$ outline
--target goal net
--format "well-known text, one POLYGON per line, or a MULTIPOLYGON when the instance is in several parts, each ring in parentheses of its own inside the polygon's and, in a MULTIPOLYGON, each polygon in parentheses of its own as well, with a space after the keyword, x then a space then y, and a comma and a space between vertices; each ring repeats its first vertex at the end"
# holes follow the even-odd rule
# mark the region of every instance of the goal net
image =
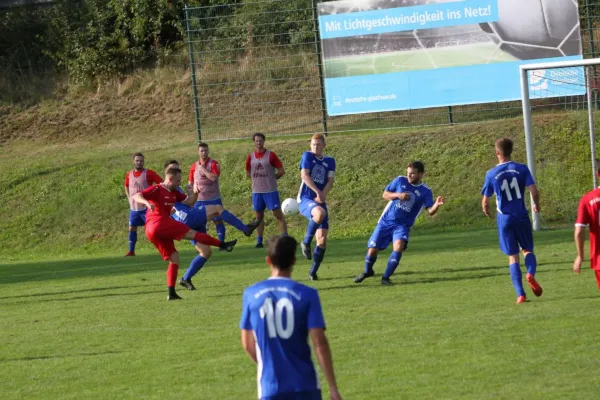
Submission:
POLYGON ((546 227, 572 226, 576 217, 578 201, 583 194, 597 186, 597 179, 594 172, 596 167, 596 141, 595 136, 597 115, 600 101, 597 95, 600 87, 600 59, 534 64, 521 66, 521 85, 527 162, 535 178, 541 197, 541 213, 533 215, 534 230, 546 227))

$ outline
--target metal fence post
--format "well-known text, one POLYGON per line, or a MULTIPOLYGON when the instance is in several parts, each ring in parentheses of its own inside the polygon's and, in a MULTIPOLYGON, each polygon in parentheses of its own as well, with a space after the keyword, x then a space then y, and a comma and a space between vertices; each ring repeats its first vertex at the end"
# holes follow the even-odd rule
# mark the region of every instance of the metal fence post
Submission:
POLYGON ((197 141, 200 142, 201 140, 200 110, 196 82, 196 75, 194 53, 194 47, 192 41, 192 34, 190 24, 190 8, 185 4, 184 10, 185 16, 186 30, 188 41, 188 48, 190 60, 191 73, 193 96, 194 108, 196 125, 196 129, 197 141))
POLYGON ((324 80, 323 71, 321 41, 319 29, 318 16, 316 5, 316 0, 312 0, 312 6, 313 24, 315 35, 315 46, 317 58, 317 63, 319 71, 319 75, 321 98, 322 120, 323 125, 324 133, 327 137, 328 132, 327 121, 326 99, 325 97, 324 80))

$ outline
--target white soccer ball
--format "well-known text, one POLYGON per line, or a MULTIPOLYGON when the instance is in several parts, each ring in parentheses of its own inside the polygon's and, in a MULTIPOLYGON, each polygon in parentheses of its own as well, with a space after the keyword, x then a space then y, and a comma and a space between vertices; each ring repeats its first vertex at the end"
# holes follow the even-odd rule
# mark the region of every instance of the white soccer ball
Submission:
POLYGON ((521 60, 569 56, 581 54, 581 48, 577 2, 573 0, 498 0, 499 21, 479 24, 481 27, 502 50, 521 60))
POLYGON ((283 202, 281 206, 283 214, 287 216, 298 214, 299 210, 299 206, 297 201, 292 198, 288 198, 283 201, 283 202))

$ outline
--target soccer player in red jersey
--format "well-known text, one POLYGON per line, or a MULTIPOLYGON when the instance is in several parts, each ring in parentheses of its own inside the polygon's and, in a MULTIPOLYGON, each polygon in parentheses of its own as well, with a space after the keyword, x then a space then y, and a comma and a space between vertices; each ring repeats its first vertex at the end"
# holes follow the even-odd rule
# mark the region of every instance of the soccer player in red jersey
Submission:
MULTIPOLYGON (((574 235, 577 253, 573 266, 574 273, 580 273, 582 263, 584 259, 585 226, 589 227, 590 237, 590 261, 591 267, 594 271, 599 290, 600 290, 600 195, 600 188, 597 188, 583 195, 579 203, 574 235)), ((600 166, 596 173, 600 178, 600 166)))
POLYGON ((144 155, 141 153, 136 153, 133 155, 134 169, 127 172, 124 183, 126 196, 130 205, 129 222, 129 252, 124 256, 135 256, 135 248, 137 240, 137 230, 138 226, 144 226, 146 221, 146 207, 134 201, 133 196, 154 184, 158 184, 163 182, 162 178, 152 170, 144 168, 144 155))
POLYGON ((167 272, 168 300, 174 300, 181 299, 175 291, 175 287, 179 265, 179 256, 173 241, 185 239, 221 248, 231 252, 237 241, 223 242, 208 235, 191 229, 184 224, 170 218, 173 206, 177 202, 193 206, 197 198, 196 194, 188 196, 178 190, 181 180, 181 170, 177 168, 169 168, 165 174, 165 181, 134 195, 134 200, 148 207, 146 218, 146 235, 159 251, 165 261, 170 261, 167 272))
POLYGON ((264 145, 266 138, 264 134, 260 133, 254 133, 253 138, 255 146, 255 151, 247 155, 245 169, 248 178, 252 180, 252 203, 256 216, 256 220, 261 222, 257 228, 257 241, 256 248, 263 248, 264 218, 264 212, 265 208, 271 210, 278 223, 278 227, 281 235, 287 235, 287 228, 285 219, 281 209, 280 199, 277 185, 277 181, 285 174, 284 166, 275 153, 266 149, 264 145))

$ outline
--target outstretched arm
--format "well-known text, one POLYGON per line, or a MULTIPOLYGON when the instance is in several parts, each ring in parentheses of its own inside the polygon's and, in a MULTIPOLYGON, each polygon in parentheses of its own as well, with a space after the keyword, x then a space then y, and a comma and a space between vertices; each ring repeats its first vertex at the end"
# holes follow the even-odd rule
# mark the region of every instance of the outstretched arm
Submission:
POLYGON ((430 216, 432 216, 436 214, 439 209, 440 206, 444 204, 445 200, 442 196, 438 196, 433 206, 427 209, 428 212, 430 216))

